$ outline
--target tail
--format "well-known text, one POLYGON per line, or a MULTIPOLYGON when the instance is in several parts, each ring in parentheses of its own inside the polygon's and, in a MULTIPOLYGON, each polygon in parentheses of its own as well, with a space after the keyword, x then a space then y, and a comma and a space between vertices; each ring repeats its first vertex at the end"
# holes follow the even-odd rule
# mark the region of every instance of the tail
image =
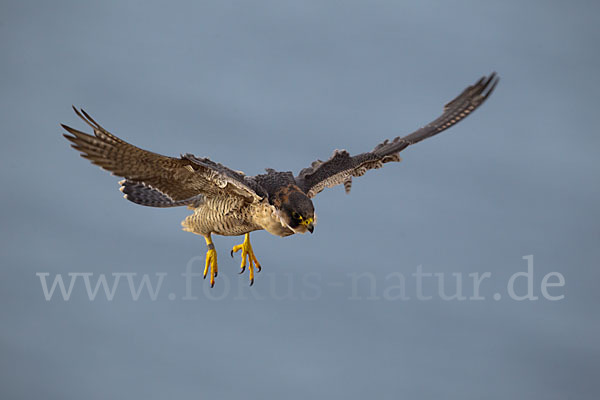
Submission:
POLYGON ((202 195, 195 196, 189 199, 174 201, 168 196, 161 192, 153 188, 142 183, 131 181, 126 179, 119 182, 121 185, 120 191, 124 193, 124 198, 134 203, 145 206, 165 208, 167 207, 188 206, 196 207, 204 200, 202 195))

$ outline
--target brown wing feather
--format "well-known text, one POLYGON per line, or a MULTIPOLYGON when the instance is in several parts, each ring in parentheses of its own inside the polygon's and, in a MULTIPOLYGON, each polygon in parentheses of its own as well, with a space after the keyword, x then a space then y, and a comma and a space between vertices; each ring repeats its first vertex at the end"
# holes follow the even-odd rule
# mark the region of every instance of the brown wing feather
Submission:
POLYGON ((368 170, 379 168, 385 163, 400 160, 399 152, 411 145, 446 130, 460 121, 485 102, 496 86, 499 79, 495 72, 488 77, 483 77, 474 84, 468 87, 459 95, 445 105, 442 115, 427 125, 404 137, 397 137, 391 141, 387 140, 377 146, 370 152, 352 156, 345 150, 336 150, 330 159, 324 162, 319 160, 312 163, 311 167, 303 169, 296 178, 299 185, 309 197, 313 197, 325 188, 335 186, 343 183, 347 193, 350 189, 352 177, 361 176, 368 170))
POLYGON ((252 188, 248 186, 244 175, 207 159, 200 159, 188 154, 179 158, 165 156, 141 149, 126 142, 107 131, 96 122, 84 111, 80 111, 73 107, 77 115, 89 125, 94 131, 94 136, 82 132, 65 125, 61 126, 71 134, 64 134, 65 138, 72 142, 72 147, 81 152, 81 156, 88 159, 94 164, 115 174, 127 179, 121 183, 126 187, 136 187, 132 183, 141 184, 166 196, 165 201, 169 199, 176 205, 184 205, 186 200, 197 201, 199 195, 207 196, 230 195, 242 197, 248 201, 261 200, 252 188))

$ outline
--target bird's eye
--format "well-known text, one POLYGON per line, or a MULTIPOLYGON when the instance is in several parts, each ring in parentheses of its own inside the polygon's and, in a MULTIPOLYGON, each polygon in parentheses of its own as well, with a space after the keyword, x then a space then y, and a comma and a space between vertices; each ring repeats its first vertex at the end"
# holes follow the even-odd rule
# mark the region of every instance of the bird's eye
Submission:
POLYGON ((299 215, 300 214, 294 211, 293 213, 292 211, 292 217, 297 220, 301 220, 303 218, 299 215))

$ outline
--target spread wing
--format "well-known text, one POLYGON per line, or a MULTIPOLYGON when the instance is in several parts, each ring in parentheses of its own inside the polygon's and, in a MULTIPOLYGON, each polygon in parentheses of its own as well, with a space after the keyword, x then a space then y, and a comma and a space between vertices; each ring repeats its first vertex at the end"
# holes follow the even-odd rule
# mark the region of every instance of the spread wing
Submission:
POLYGON ((454 99, 446 104, 440 117, 405 137, 397 137, 391 141, 387 140, 377 146, 370 152, 352 156, 345 150, 336 150, 328 161, 323 162, 319 160, 312 163, 311 167, 303 169, 296 178, 297 183, 309 197, 313 197, 327 187, 332 187, 343 183, 348 194, 350 192, 352 177, 361 176, 368 170, 379 168, 385 163, 393 161, 400 161, 399 152, 409 146, 439 133, 451 127, 463 119, 482 104, 489 96, 497 85, 499 78, 493 73, 487 77, 483 77, 474 84, 468 87, 454 99))
POLYGON ((81 152, 81 156, 88 159, 94 164, 126 179, 120 182, 127 199, 139 204, 160 207, 165 207, 195 204, 204 197, 221 196, 235 196, 247 202, 258 201, 262 198, 251 188, 249 180, 243 173, 234 171, 220 164, 205 158, 197 158, 189 153, 178 158, 168 157, 141 149, 126 142, 106 131, 84 111, 80 111, 73 107, 77 115, 93 129, 94 136, 82 132, 65 125, 61 126, 71 134, 63 134, 72 143, 72 147, 81 152))

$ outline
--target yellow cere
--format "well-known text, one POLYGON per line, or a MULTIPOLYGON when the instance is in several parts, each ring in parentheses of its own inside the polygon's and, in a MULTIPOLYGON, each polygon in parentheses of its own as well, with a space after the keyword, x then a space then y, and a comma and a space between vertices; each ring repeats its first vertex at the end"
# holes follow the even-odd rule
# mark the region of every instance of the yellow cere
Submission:
POLYGON ((301 224, 304 225, 309 225, 313 223, 313 218, 311 218, 305 219, 301 218, 301 224))

